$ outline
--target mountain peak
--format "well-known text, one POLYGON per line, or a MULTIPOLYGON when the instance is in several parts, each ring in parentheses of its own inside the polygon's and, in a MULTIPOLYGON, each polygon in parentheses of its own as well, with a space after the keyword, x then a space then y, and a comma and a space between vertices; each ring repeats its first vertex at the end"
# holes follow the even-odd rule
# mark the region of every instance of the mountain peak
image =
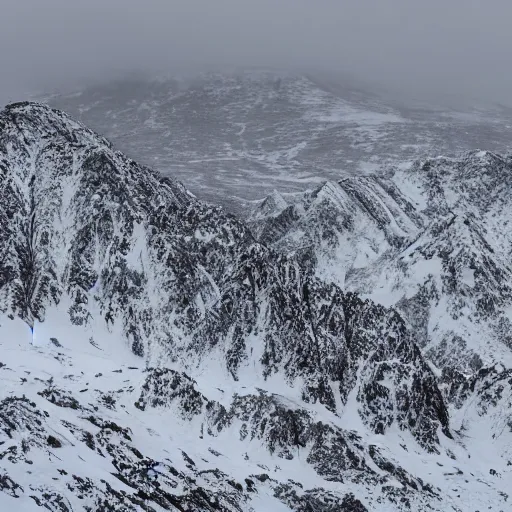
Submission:
MULTIPOLYGON (((497 408, 506 406, 498 390, 504 379, 482 373, 474 387, 459 369, 449 366, 436 373, 422 352, 421 329, 415 329, 405 307, 388 308, 323 279, 316 268, 340 254, 338 234, 349 249, 350 270, 370 270, 375 263, 406 250, 412 238, 421 235, 430 221, 397 186, 375 177, 330 184, 302 199, 274 196, 269 202, 282 211, 272 218, 275 240, 296 229, 311 230, 310 252, 283 253, 273 243, 260 243, 246 224, 222 209, 194 199, 178 181, 163 177, 114 150, 107 141, 63 113, 42 105, 28 103, 10 106, 0 114, 0 339, 2 358, 0 370, 0 457, 5 463, 0 480, 0 507, 14 509, 20 504, 54 510, 204 510, 376 510, 444 510, 456 484, 445 473, 452 473, 473 504, 504 501, 505 485, 474 466, 462 434, 450 426, 449 396, 463 404, 472 393, 482 394, 488 377, 497 408), (448 389, 445 369, 457 376, 448 389)), ((434 257, 458 262, 439 247, 434 257)), ((475 293, 481 277, 474 271, 475 293)), ((485 232, 474 229, 471 236, 484 236, 485 232)), ((427 250, 418 242, 418 255, 427 250)), ((497 470, 507 470, 503 460, 497 470)))

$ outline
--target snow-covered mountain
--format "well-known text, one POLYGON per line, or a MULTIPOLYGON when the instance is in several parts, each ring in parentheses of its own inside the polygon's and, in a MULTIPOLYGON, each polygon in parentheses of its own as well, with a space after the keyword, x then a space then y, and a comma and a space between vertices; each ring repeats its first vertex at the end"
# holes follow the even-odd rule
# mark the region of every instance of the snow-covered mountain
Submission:
POLYGON ((51 105, 69 113, 109 139, 126 154, 166 175, 178 178, 196 195, 242 214, 248 202, 264 197, 276 189, 282 192, 297 192, 316 186, 327 179, 339 180, 342 172, 345 176, 366 174, 387 165, 441 154, 451 156, 478 147, 492 151, 511 149, 512 111, 504 107, 478 107, 474 104, 449 108, 430 102, 421 102, 379 91, 375 87, 357 83, 345 77, 330 77, 318 73, 304 74, 270 70, 240 70, 157 79, 140 76, 92 86, 67 94, 61 93, 47 99, 51 105))
POLYGON ((393 168, 385 175, 346 178, 338 182, 329 182, 306 194, 286 196, 275 193, 259 204, 249 221, 257 238, 263 243, 285 253, 310 251, 311 271, 327 281, 335 281, 343 289, 356 292, 384 305, 397 307, 421 335, 421 345, 430 351, 433 359, 440 358, 441 368, 449 363, 443 359, 451 354, 453 365, 464 372, 497 362, 512 364, 512 346, 507 335, 512 302, 509 258, 512 236, 508 229, 510 205, 509 178, 512 174, 512 158, 475 150, 460 159, 438 158, 417 162, 409 168, 393 168), (456 345, 463 353, 453 352, 456 345))
POLYGON ((452 422, 478 438, 484 431, 489 443, 508 456, 512 449, 512 417, 509 373, 512 366, 512 345, 510 336, 512 315, 512 277, 510 265, 511 233, 509 229, 512 165, 512 158, 483 151, 473 151, 458 159, 438 158, 419 161, 409 167, 393 168, 385 175, 345 178, 338 182, 329 182, 305 194, 282 195, 276 192, 257 205, 249 222, 258 241, 285 254, 307 254, 311 273, 326 282, 336 282, 340 288, 387 307, 394 307, 414 334, 416 342, 439 376, 443 394, 452 413, 452 422), (460 394, 476 392, 470 401, 472 410, 468 411, 460 394), (480 427, 486 416, 487 428, 480 427))
MULTIPOLYGON (((293 511, 507 510, 511 471, 510 428, 510 371, 506 361, 491 366, 491 350, 500 347, 497 338, 464 340, 481 360, 460 358, 460 365, 443 359, 442 345, 410 310, 417 309, 427 314, 440 301, 454 300, 462 286, 474 319, 453 305, 464 327, 481 324, 490 330, 506 302, 505 232, 488 243, 482 230, 491 226, 499 189, 493 190, 494 201, 470 208, 473 191, 465 188, 461 178, 470 172, 466 166, 431 163, 412 170, 408 187, 424 186, 413 195, 390 180, 333 183, 303 197, 284 198, 275 193, 246 224, 217 207, 200 202, 175 179, 165 178, 114 150, 109 142, 61 112, 35 102, 9 105, 0 115, 0 505, 6 510, 82 510, 293 511), (413 294, 415 284, 406 280, 405 296, 409 310, 397 299, 398 311, 379 303, 373 281, 381 282, 388 271, 403 282, 397 251, 421 267, 422 257, 437 264, 423 303, 413 294), (434 238, 436 224, 461 214, 467 215, 450 236, 434 238), (452 193, 423 195, 442 180, 465 193, 466 207, 452 193), (345 278, 327 279, 321 259, 345 272, 345 278), (449 253, 446 244, 460 244, 470 236, 479 244, 449 253), (472 262, 482 268, 469 276, 472 262), (499 287, 483 289, 484 279, 499 287)), ((505 175, 509 161, 485 154, 472 156, 474 172, 488 167, 487 191, 505 175)))

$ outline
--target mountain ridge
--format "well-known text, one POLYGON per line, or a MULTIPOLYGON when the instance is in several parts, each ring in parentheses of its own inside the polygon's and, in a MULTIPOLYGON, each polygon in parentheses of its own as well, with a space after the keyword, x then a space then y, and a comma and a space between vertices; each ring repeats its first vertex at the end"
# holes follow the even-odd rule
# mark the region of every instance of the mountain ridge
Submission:
MULTIPOLYGON (((257 241, 247 225, 221 209, 198 201, 177 181, 163 177, 114 150, 111 144, 65 114, 41 104, 20 103, 0 112, 0 248, 0 330, 4 356, 0 370, 5 386, 0 397, 3 473, 0 480, 6 507, 21 502, 25 510, 111 510, 108 505, 124 510, 263 510, 399 510, 443 509, 446 501, 458 502, 438 468, 455 460, 470 473, 462 437, 452 429, 442 380, 423 356, 414 334, 398 313, 316 277, 308 255, 290 256, 257 241), (100 466, 102 478, 95 480, 90 470, 100 466), (46 474, 40 484, 31 473, 35 471, 46 474), (437 474, 432 484, 426 478, 428 471, 437 474)), ((477 471, 485 484, 454 477, 473 501, 484 485, 488 487, 481 500, 498 504, 505 501, 500 480, 477 471)), ((461 384, 450 392, 462 402, 479 386, 461 384)), ((500 387, 501 377, 490 385, 500 387)))

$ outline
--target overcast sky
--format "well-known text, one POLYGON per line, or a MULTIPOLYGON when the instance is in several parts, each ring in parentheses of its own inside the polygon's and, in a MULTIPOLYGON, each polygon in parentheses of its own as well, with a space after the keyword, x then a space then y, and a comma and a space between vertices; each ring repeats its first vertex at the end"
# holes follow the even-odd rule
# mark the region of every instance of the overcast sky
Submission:
POLYGON ((512 0, 0 0, 0 101, 19 100, 30 90, 54 88, 74 82, 85 83, 115 76, 120 72, 144 68, 161 73, 184 67, 196 68, 250 65, 296 68, 321 67, 335 71, 350 72, 362 78, 408 91, 471 95, 512 104, 512 67, 509 62, 512 51, 512 0))

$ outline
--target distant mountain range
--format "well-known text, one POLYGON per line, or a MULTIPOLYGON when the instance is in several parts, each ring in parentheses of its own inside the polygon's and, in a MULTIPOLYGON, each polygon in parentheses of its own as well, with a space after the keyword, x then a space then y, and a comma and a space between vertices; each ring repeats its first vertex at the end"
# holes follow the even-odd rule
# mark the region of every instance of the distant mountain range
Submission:
POLYGON ((154 79, 138 78, 125 79, 47 98, 51 105, 66 111, 112 141, 123 152, 162 173, 182 180, 193 193, 206 200, 223 204, 232 211, 243 213, 248 200, 260 199, 273 191, 292 192, 313 188, 325 180, 338 180, 341 176, 368 174, 386 166, 426 157, 451 156, 476 148, 503 153, 512 148, 512 110, 504 107, 462 106, 450 108, 388 94, 346 79, 258 70, 240 72, 203 74, 197 76, 154 79))

